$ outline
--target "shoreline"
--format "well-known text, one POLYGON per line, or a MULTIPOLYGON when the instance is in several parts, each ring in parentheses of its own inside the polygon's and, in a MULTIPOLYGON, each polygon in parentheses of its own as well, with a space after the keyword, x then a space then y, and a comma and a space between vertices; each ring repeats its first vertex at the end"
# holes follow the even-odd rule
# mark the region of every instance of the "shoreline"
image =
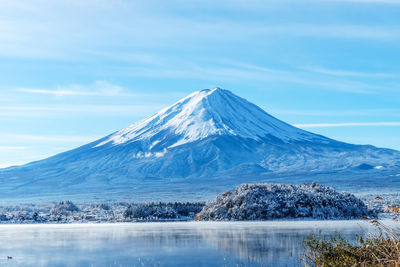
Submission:
MULTIPOLYGON (((152 225, 156 226, 157 225, 163 226, 174 225, 176 226, 181 225, 187 225, 185 226, 196 225, 200 226, 203 225, 218 225, 222 226, 227 225, 258 225, 274 227, 291 226, 302 226, 300 228, 306 228, 316 224, 321 225, 328 226, 332 224, 332 227, 337 226, 343 227, 344 226, 353 226, 359 224, 367 225, 367 226, 371 225, 367 220, 361 219, 330 219, 326 220, 316 219, 304 219, 298 220, 280 219, 278 220, 252 221, 193 221, 195 220, 187 221, 154 221, 132 222, 89 222, 55 223, 20 223, 0 224, 0 228, 17 227, 57 227, 68 226, 74 227, 97 226, 136 226, 145 225, 147 226, 152 225)), ((394 221, 388 218, 378 219, 378 220, 388 225, 400 226, 400 223, 394 221)))

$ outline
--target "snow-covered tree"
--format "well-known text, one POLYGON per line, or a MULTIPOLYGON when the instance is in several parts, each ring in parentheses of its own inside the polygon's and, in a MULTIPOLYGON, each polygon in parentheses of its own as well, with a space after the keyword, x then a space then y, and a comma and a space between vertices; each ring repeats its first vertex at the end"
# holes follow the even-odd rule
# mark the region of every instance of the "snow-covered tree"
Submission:
POLYGON ((67 216, 74 212, 80 211, 79 210, 79 209, 75 204, 70 201, 63 201, 58 203, 50 210, 50 214, 56 216, 61 216, 59 215, 66 216, 67 216))
POLYGON ((207 204, 197 216, 197 220, 265 220, 277 218, 306 218, 304 217, 323 219, 338 219, 359 218, 362 216, 371 215, 371 212, 364 203, 353 195, 348 193, 342 193, 335 191, 332 187, 323 186, 317 183, 296 185, 274 184, 269 183, 267 184, 244 184, 236 188, 234 193, 228 191, 220 195, 213 201, 207 204))

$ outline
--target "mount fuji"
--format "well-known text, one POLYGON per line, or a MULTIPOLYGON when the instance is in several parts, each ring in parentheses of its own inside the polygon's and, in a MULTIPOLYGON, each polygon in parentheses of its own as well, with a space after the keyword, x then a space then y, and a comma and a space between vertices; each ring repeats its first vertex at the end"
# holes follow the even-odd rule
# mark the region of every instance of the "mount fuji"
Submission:
POLYGON ((128 199, 135 200, 188 199, 207 199, 222 191, 242 183, 260 181, 291 182, 316 181, 345 188, 355 191, 384 188, 392 189, 400 184, 400 152, 366 145, 355 145, 341 142, 294 127, 273 117, 257 106, 225 89, 215 88, 195 92, 159 112, 153 116, 91 143, 46 159, 21 166, 0 169, 0 200, 19 199, 41 200, 45 199, 116 200, 128 199))

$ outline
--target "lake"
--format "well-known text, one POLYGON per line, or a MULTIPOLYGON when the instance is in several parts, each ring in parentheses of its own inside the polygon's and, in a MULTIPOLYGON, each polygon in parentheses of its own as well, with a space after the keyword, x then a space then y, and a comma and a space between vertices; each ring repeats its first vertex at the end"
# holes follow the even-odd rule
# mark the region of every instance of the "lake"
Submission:
POLYGON ((303 266, 297 260, 303 253, 302 240, 312 231, 322 230, 328 234, 338 231, 344 235, 353 237, 356 233, 361 234, 363 229, 371 227, 363 221, 270 221, 266 222, 183 222, 99 224, 27 225, 0 225, 0 266, 162 266, 303 266), (9 261, 6 256, 13 256, 9 261))

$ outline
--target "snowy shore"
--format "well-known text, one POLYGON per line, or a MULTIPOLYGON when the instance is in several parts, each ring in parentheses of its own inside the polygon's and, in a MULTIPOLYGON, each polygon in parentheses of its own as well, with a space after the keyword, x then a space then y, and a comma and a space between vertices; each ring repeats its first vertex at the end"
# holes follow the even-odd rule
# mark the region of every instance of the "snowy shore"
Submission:
POLYGON ((351 194, 338 192, 331 188, 314 183, 312 184, 293 185, 275 184, 245 184, 239 187, 233 192, 228 191, 220 195, 213 201, 207 203, 201 202, 149 202, 145 203, 119 202, 74 203, 70 201, 65 201, 54 203, 29 204, 5 206, 0 206, 0 224, 47 224, 102 223, 158 222, 188 222, 197 220, 214 221, 304 221, 326 220, 358 219, 364 216, 384 218, 390 217, 386 207, 393 205, 399 206, 399 198, 395 196, 391 198, 386 196, 385 199, 371 195, 361 199, 351 194))

